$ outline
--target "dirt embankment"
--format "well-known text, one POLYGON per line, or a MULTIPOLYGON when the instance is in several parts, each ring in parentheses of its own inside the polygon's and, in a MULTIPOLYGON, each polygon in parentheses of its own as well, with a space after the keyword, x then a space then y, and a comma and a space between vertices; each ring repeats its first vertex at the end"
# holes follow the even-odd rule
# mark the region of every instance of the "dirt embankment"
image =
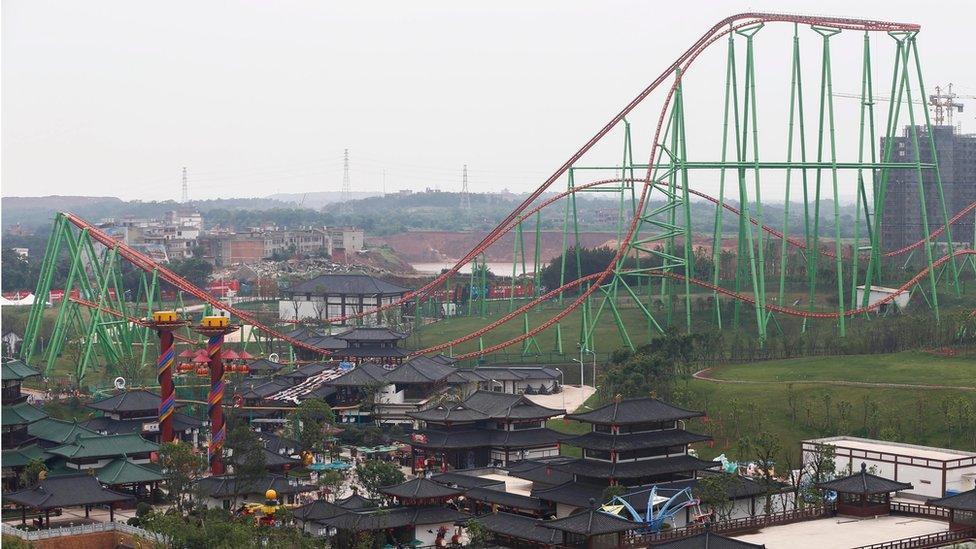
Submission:
MULTIPOLYGON (((384 237, 367 237, 369 247, 385 244, 400 257, 408 262, 415 263, 447 261, 457 260, 479 244, 487 233, 476 232, 422 231, 412 231, 384 237)), ((545 263, 560 255, 563 250, 563 233, 559 231, 545 231, 540 234, 541 261, 545 263)), ((486 255, 487 261, 513 261, 515 232, 510 232, 502 237, 489 248, 486 255)), ((583 247, 592 248, 606 245, 615 246, 615 234, 603 232, 580 232, 580 242, 583 247)), ((535 253, 535 232, 526 230, 523 237, 527 260, 531 261, 535 253)), ((570 235, 568 245, 573 245, 575 239, 570 235)))

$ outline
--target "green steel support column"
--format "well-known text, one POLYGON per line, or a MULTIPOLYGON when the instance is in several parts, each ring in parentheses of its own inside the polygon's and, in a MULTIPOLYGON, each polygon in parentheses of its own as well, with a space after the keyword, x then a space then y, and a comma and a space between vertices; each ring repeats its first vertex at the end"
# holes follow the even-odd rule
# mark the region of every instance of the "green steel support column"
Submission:
MULTIPOLYGON (((52 333, 50 342, 48 346, 45 370, 45 375, 50 375, 53 370, 54 363, 60 355, 66 336, 69 309, 74 305, 70 298, 77 279, 83 280, 77 285, 86 287, 87 279, 83 276, 82 267, 81 243, 89 238, 87 229, 82 230, 76 240, 70 229, 65 225, 61 236, 67 244, 71 264, 68 277, 64 289, 64 293, 52 333)), ((82 288, 78 288, 81 294, 82 288)))
MULTIPOLYGON (((870 38, 868 31, 864 32, 863 48, 862 76, 858 155, 859 163, 864 162, 865 144, 865 117, 868 122, 868 140, 867 147, 870 152, 872 164, 876 162, 875 141, 873 83, 871 67, 870 38)), ((857 296, 857 290, 859 271, 859 262, 861 249, 860 242, 860 214, 863 207, 865 227, 868 234, 869 250, 873 251, 879 244, 875 235, 871 229, 871 214, 869 207, 863 171, 859 169, 857 175, 858 187, 855 208, 854 242, 852 248, 852 259, 851 278, 852 282, 850 308, 854 309, 858 307, 857 296)), ((874 170, 871 170, 872 186, 872 197, 875 193, 874 170)), ((864 292, 863 299, 867 300, 868 293, 864 292)))
MULTIPOLYGON (((796 116, 798 93, 798 79, 800 70, 799 57, 799 47, 798 24, 794 24, 790 94, 790 106, 788 123, 787 162, 792 163, 793 159, 794 133, 794 124, 796 116)), ((788 267, 788 238, 790 234, 790 204, 791 196, 792 168, 786 170, 785 188, 783 234, 780 250, 780 274, 778 302, 779 306, 785 306, 785 288, 786 274, 788 267)))
MULTIPOLYGON (((145 272, 141 273, 141 282, 145 288, 145 292, 147 308, 146 318, 152 318, 154 310, 154 305, 156 293, 158 289, 158 269, 153 269, 151 283, 147 283, 145 272)), ((141 341, 142 351, 140 359, 140 364, 147 364, 147 353, 149 346, 149 337, 151 329, 145 326, 142 331, 142 337, 141 341)))
POLYGON ((42 262, 40 274, 35 290, 35 302, 32 304, 20 351, 21 358, 26 362, 31 363, 39 335, 46 303, 50 295, 51 285, 57 262, 60 255, 63 233, 66 229, 64 215, 58 214, 55 218, 42 262))
MULTIPOLYGON (((957 298, 962 294, 959 282, 959 270, 954 252, 954 246, 951 234, 950 216, 946 204, 940 169, 929 112, 927 108, 923 110, 931 163, 935 164, 934 173, 945 229, 945 238, 953 276, 953 284, 957 298)), ((924 86, 920 61, 918 54, 916 39, 917 35, 913 34, 908 41, 908 46, 914 59, 919 91, 919 97, 923 99, 927 97, 924 86)))
MULTIPOLYGON (((687 159, 686 138, 684 119, 683 86, 681 82, 681 70, 677 69, 676 74, 678 81, 675 96, 675 103, 677 111, 677 125, 675 133, 679 135, 679 148, 676 152, 679 162, 682 185, 683 224, 684 228, 683 236, 685 308, 686 318, 686 330, 689 334, 692 329, 692 310, 690 278, 695 275, 691 228, 692 224, 690 205, 688 173, 684 163, 687 159)), ((614 307, 614 312, 619 322, 619 314, 614 307)))
MULTIPOLYGON (((713 265, 712 282, 716 287, 720 284, 723 235, 723 217, 725 201, 725 189, 726 169, 723 165, 720 171, 719 182, 718 204, 716 209, 713 233, 712 252, 713 265)), ((734 33, 728 33, 728 43, 724 100, 723 129, 721 153, 721 163, 725 163, 727 159, 729 120, 729 106, 732 99, 732 83, 735 79, 734 54, 735 50, 734 33)), ((713 305, 716 325, 721 331, 722 323, 721 304, 718 291, 713 291, 713 305)), ((737 103, 737 97, 733 102, 737 103)))
MULTIPOLYGON (((910 131, 912 139, 912 146, 915 154, 914 163, 918 183, 919 205, 922 216, 923 233, 926 237, 924 245, 926 261, 929 269, 928 276, 930 282, 931 300, 931 305, 934 310, 937 323, 940 319, 940 315, 937 291, 936 273, 933 267, 932 240, 926 236, 930 234, 924 187, 924 180, 921 165, 921 159, 917 128, 915 120, 911 89, 908 74, 908 60, 911 48, 906 44, 902 49, 902 55, 901 59, 902 67, 901 73, 904 85, 907 111, 909 115, 910 131)), ((915 33, 907 33, 903 39, 909 43, 914 38, 915 33)))
MULTIPOLYGON (((844 291, 842 245, 841 238, 839 192, 836 162, 836 147, 832 84, 832 74, 830 52, 830 37, 840 33, 839 29, 820 27, 814 27, 815 31, 823 37, 823 58, 822 63, 824 80, 821 84, 821 137, 822 133, 824 101, 828 115, 830 156, 833 166, 831 170, 833 194, 835 257, 838 298, 838 317, 839 336, 846 337, 846 322, 845 309, 846 301, 844 291)), ((818 162, 823 159, 818 153, 818 162)), ((818 171, 818 190, 819 186, 819 169, 818 171)), ((822 144, 817 146, 822 151, 822 144)))
MULTIPOLYGON (((516 221, 515 232, 513 240, 513 251, 512 272, 510 284, 509 312, 514 311, 514 300, 516 281, 519 250, 522 239, 522 225, 523 217, 519 216, 516 221)), ((524 273, 524 266, 523 268, 523 275, 524 273)))
MULTIPOLYGON (((85 348, 76 371, 76 377, 80 385, 85 376, 93 349, 96 333, 96 329, 101 323, 101 307, 108 307, 108 285, 109 281, 107 277, 101 277, 97 303, 98 307, 89 311, 90 315, 90 319, 87 334, 85 341, 85 348)), ((108 258, 108 266, 111 268, 114 264, 117 253, 117 247, 113 247, 108 258)))
POLYGON ((535 241, 534 258, 533 262, 534 266, 533 279, 533 288, 532 297, 538 297, 541 293, 541 271, 542 267, 541 262, 541 248, 542 244, 541 239, 541 229, 542 225, 541 218, 541 211, 536 213, 535 234, 535 241))
MULTIPOLYGON (((740 225, 744 231, 748 257, 749 267, 755 304, 754 305, 758 333, 761 345, 765 345, 766 335, 766 324, 763 271, 762 230, 759 230, 759 265, 757 265, 756 249, 751 225, 745 221, 749 219, 749 200, 745 173, 745 169, 739 169, 739 178, 741 221, 740 225)), ((745 93, 740 157, 743 161, 747 158, 750 115, 753 126, 753 149, 754 162, 758 162, 758 142, 755 128, 757 120, 755 90, 754 35, 763 27, 761 23, 735 31, 746 38, 747 49, 745 93)), ((756 186, 758 192, 758 168, 756 168, 756 186)), ((757 195, 757 204, 761 198, 757 195)), ((761 216, 761 205, 758 210, 761 216)))

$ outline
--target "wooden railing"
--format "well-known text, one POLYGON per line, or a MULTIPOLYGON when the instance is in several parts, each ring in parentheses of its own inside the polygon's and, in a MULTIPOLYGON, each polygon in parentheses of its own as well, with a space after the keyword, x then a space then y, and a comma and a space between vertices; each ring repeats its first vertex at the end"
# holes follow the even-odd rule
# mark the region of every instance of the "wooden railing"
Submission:
MULTIPOLYGON (((809 507, 804 509, 733 519, 711 524, 711 531, 718 533, 732 533, 758 530, 765 527, 821 518, 829 515, 832 509, 828 507, 809 507)), ((693 536, 705 531, 705 525, 696 523, 684 527, 661 531, 657 533, 626 536, 623 545, 631 547, 645 547, 651 544, 693 536)))
POLYGON ((878 543, 871 545, 860 546, 854 549, 917 549, 941 547, 963 541, 970 541, 976 538, 976 529, 969 529, 965 530, 952 530, 911 537, 892 541, 878 543))
POLYGON ((951 512, 947 509, 918 504, 903 502, 891 502, 890 507, 891 513, 917 516, 921 516, 948 520, 951 512))

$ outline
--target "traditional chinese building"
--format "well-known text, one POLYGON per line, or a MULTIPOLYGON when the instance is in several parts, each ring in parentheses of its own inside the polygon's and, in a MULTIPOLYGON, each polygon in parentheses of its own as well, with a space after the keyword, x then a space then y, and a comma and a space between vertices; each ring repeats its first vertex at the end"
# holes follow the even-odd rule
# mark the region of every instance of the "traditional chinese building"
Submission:
MULTIPOLYGON (((145 390, 129 390, 89 404, 89 408, 102 412, 102 416, 83 422, 82 426, 105 435, 136 434, 154 442, 160 442, 158 417, 160 401, 160 396, 145 390)), ((179 412, 173 412, 173 434, 181 440, 197 445, 202 424, 200 420, 179 412)))
POLYGON ((436 468, 440 470, 482 467, 492 464, 505 465, 522 459, 555 456, 559 454, 559 441, 566 437, 545 427, 546 420, 566 412, 538 405, 521 395, 478 391, 458 403, 441 405, 408 415, 425 425, 405 440, 412 448, 414 470, 436 468))

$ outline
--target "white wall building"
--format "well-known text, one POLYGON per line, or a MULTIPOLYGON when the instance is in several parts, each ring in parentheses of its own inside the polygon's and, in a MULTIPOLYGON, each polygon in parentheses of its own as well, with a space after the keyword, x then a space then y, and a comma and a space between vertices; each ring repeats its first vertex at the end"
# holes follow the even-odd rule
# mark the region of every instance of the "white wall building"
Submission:
POLYGON ((844 436, 838 436, 802 441, 803 461, 807 464, 820 445, 832 445, 835 449, 835 462, 838 476, 847 471, 857 471, 862 461, 878 475, 895 481, 911 483, 915 488, 899 494, 920 499, 939 498, 952 493, 971 489, 976 478, 976 452, 971 452, 844 436))

